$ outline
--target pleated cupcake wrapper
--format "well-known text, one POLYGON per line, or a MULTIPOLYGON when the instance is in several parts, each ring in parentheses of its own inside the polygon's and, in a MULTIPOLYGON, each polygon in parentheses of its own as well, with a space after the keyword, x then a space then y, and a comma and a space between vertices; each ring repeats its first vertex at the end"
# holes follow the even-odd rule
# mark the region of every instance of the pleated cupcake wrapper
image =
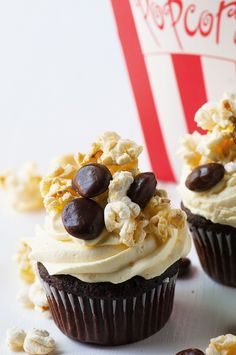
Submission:
POLYGON ((216 281, 226 285, 236 287, 236 233, 226 233, 209 230, 205 230, 204 228, 200 228, 193 224, 190 224, 190 228, 193 238, 194 242, 201 264, 205 272, 212 278, 216 281))
POLYGON ((71 293, 67 293, 52 286, 41 279, 46 292, 51 312, 54 320, 60 330, 68 336, 78 341, 103 345, 119 345, 134 342, 150 336, 162 328, 170 317, 172 310, 175 286, 177 274, 170 278, 166 278, 162 283, 138 296, 121 299, 102 299, 86 297, 81 297, 71 293))

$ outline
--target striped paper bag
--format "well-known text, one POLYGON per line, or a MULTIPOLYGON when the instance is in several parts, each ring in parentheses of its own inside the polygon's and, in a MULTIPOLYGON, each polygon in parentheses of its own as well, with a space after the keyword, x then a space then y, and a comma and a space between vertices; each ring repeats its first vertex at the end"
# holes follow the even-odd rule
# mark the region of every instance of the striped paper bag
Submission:
POLYGON ((111 0, 119 34, 143 130, 153 169, 160 180, 174 181, 178 179, 180 171, 180 162, 176 155, 179 145, 179 138, 187 132, 193 132, 196 128, 194 117, 196 110, 207 101, 218 100, 226 89, 236 91, 236 1, 206 0, 111 0))

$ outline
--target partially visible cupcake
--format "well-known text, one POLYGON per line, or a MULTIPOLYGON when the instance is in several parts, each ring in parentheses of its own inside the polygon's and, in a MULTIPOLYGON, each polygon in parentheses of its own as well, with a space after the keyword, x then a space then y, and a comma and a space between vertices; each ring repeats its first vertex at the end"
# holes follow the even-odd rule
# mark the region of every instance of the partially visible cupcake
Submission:
POLYGON ((172 208, 166 192, 156 187, 157 183, 154 173, 140 173, 138 169, 138 158, 142 148, 130 140, 121 139, 116 133, 106 133, 93 143, 89 154, 79 154, 59 158, 51 173, 42 179, 41 190, 47 212, 45 225, 38 228, 37 236, 26 241, 31 249, 31 258, 38 266, 38 272, 47 294, 49 304, 55 323, 67 336, 82 342, 110 345, 118 345, 140 340, 153 334, 163 327, 169 318, 172 310, 176 278, 178 273, 179 260, 189 252, 190 242, 186 229, 186 215, 182 210, 172 208))
POLYGON ((222 99, 217 103, 207 103, 196 113, 195 120, 200 128, 206 130, 206 134, 201 134, 197 132, 185 136, 182 142, 182 148, 180 153, 184 161, 184 165, 180 188, 183 209, 187 214, 187 218, 201 264, 206 273, 215 280, 223 284, 236 287, 236 94, 225 93, 222 99))

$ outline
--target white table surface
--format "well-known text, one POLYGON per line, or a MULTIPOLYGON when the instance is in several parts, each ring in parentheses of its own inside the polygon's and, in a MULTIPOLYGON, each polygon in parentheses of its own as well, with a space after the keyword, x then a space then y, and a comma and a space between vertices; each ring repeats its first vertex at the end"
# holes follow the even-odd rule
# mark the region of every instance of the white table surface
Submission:
MULTIPOLYGON (((190 255, 193 265, 193 274, 189 279, 178 280, 177 285, 173 312, 171 318, 164 328, 157 334, 143 341, 130 345, 112 348, 94 347, 77 343, 72 341, 66 337, 57 329, 52 320, 46 319, 35 311, 23 309, 16 301, 16 294, 19 288, 16 272, 16 266, 12 260, 16 247, 18 239, 24 235, 31 236, 34 232, 35 224, 43 221, 43 214, 15 214, 2 207, 1 212, 0 239, 0 282, 1 286, 0 319, 0 355, 12 354, 4 345, 6 329, 10 327, 17 326, 27 329, 34 327, 39 327, 47 329, 55 339, 57 344, 57 354, 64 355, 84 354, 88 355, 113 354, 140 354, 173 355, 179 350, 189 347, 196 347, 205 350, 210 338, 228 332, 236 332, 235 299, 235 290, 230 288, 219 285, 211 280, 203 273, 193 247, 190 255)), ((175 186, 169 185, 168 188, 176 206, 179 202, 175 186)))

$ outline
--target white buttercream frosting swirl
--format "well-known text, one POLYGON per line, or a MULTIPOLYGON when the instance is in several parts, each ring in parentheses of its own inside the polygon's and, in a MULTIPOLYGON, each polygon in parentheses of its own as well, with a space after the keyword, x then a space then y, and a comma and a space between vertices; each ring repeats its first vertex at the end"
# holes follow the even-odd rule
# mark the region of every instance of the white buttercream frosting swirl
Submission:
POLYGON ((88 155, 82 155, 78 154, 76 160, 66 157, 57 160, 57 165, 49 175, 43 178, 41 188, 48 213, 44 225, 37 228, 37 236, 26 240, 31 250, 31 260, 43 263, 50 275, 67 274, 87 282, 105 282, 120 283, 138 275, 148 279, 161 275, 170 266, 190 251, 190 240, 186 228, 186 216, 184 212, 178 209, 173 209, 167 195, 164 190, 156 189, 155 194, 143 210, 127 196, 127 192, 137 173, 137 157, 141 151, 140 147, 131 141, 122 139, 114 133, 109 133, 98 139, 97 143, 92 145, 92 149, 88 155), (99 159, 99 163, 103 162, 110 170, 113 176, 107 192, 94 198, 104 209, 105 226, 102 232, 96 239, 87 241, 76 238, 68 234, 63 225, 61 217, 61 210, 68 200, 81 197, 71 189, 71 180, 81 164, 94 162, 94 159, 99 159))
POLYGON ((154 235, 148 235, 143 242, 133 247, 129 247, 119 241, 116 234, 105 232, 96 239, 89 243, 69 236, 66 240, 66 231, 64 238, 61 238, 63 231, 63 226, 60 234, 55 233, 54 238, 52 238, 48 235, 47 230, 42 229, 38 229, 38 236, 27 241, 32 249, 31 256, 34 260, 42 262, 51 275, 64 274, 68 274, 76 277, 83 281, 90 282, 98 282, 107 281, 115 283, 119 283, 127 280, 136 275, 142 276, 147 279, 160 275, 171 265, 189 252, 190 242, 185 228, 178 230, 173 228, 173 234, 166 243, 162 244, 158 240, 154 235))

